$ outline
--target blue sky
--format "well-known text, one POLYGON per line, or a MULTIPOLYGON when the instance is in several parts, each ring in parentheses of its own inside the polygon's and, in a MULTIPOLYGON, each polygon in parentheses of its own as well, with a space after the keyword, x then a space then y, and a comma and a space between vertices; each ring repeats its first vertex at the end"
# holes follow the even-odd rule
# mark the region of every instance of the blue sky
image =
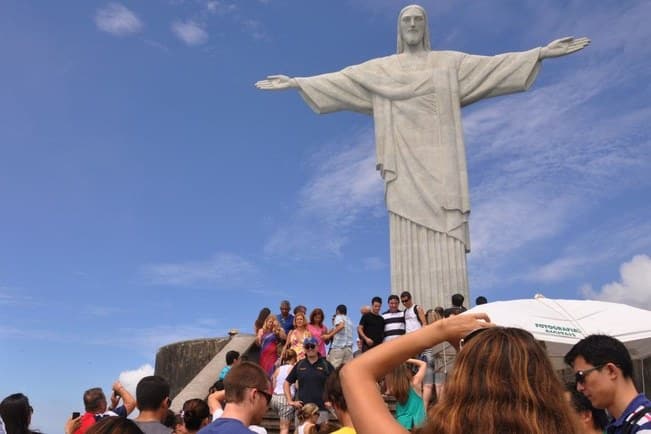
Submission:
MULTIPOLYGON (((263 93, 252 83, 276 72, 302 77, 327 72, 395 52, 396 15, 405 2, 373 0, 331 2, 263 1, 234 2, 201 0, 38 2, 5 0, 0 6, 0 302, 0 396, 22 390, 33 400, 34 427, 57 433, 69 412, 82 410, 81 392, 96 385, 106 388, 119 376, 131 385, 139 375, 150 370, 158 347, 178 340, 223 335, 232 327, 248 332, 261 306, 277 311, 282 298, 332 313, 337 304, 346 302, 357 321, 357 308, 375 295, 386 295, 389 287, 388 228, 381 183, 375 170, 371 119, 353 112, 315 116, 295 92, 263 93)), ((651 147, 649 130, 651 87, 650 3, 643 1, 423 1, 429 13, 433 48, 488 54, 534 48, 564 35, 590 36, 593 45, 572 56, 546 61, 530 92, 481 102, 463 109, 472 203, 469 267, 472 297, 485 294, 490 300, 532 297, 538 291, 549 297, 612 299, 651 308, 651 147)))

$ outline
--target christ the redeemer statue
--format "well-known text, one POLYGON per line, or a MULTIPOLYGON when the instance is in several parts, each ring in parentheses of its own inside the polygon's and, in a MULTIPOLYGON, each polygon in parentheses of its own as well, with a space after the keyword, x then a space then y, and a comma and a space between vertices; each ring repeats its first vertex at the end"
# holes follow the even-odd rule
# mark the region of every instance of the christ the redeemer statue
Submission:
POLYGON ((535 79, 543 59, 566 55, 582 49, 590 43, 589 39, 568 37, 556 40, 544 47, 527 51, 488 56, 471 55, 460 52, 431 50, 426 12, 420 5, 410 5, 401 10, 398 20, 397 54, 372 60, 331 73, 304 78, 273 75, 256 83, 256 87, 265 90, 279 90, 297 88, 307 104, 318 114, 347 110, 373 115, 375 130, 377 167, 385 183, 385 200, 389 215, 390 228, 391 292, 410 291, 418 304, 428 307, 448 305, 451 294, 460 293, 468 297, 468 284, 466 254, 470 251, 468 220, 470 209, 466 158, 461 119, 461 108, 482 99, 527 90, 535 79))

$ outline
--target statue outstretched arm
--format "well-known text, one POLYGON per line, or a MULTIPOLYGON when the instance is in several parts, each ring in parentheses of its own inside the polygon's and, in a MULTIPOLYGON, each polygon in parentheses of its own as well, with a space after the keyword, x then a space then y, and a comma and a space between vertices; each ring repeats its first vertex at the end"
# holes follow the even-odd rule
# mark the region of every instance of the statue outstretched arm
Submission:
POLYGON ((591 42, 589 38, 585 37, 575 38, 570 36, 558 39, 551 42, 546 46, 541 48, 540 53, 540 59, 558 57, 570 54, 585 48, 591 42))
POLYGON ((269 75, 266 79, 255 82, 255 86, 259 89, 264 90, 283 90, 293 88, 299 88, 298 84, 294 78, 291 78, 285 75, 269 75))

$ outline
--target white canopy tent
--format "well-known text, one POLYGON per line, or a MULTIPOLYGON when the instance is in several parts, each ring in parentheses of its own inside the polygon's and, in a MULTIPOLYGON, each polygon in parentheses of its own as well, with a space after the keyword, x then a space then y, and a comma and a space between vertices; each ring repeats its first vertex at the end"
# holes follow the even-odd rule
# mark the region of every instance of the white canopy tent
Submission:
POLYGON ((616 338, 626 345, 633 359, 643 359, 651 357, 651 311, 617 303, 589 300, 549 299, 537 294, 533 299, 525 299, 493 302, 475 307, 467 312, 486 312, 493 323, 497 325, 522 328, 532 333, 536 339, 546 343, 548 353, 555 367, 560 369, 564 367, 563 356, 581 339, 592 334, 605 334, 616 338))

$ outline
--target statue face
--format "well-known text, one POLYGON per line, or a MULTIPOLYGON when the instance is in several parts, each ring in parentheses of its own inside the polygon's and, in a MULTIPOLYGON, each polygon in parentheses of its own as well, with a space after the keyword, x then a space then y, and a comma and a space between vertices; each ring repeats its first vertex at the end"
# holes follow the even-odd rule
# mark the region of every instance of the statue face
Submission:
POLYGON ((425 17, 420 9, 413 7, 405 10, 400 17, 400 30, 402 39, 405 44, 412 46, 421 44, 423 40, 425 32, 425 17))

